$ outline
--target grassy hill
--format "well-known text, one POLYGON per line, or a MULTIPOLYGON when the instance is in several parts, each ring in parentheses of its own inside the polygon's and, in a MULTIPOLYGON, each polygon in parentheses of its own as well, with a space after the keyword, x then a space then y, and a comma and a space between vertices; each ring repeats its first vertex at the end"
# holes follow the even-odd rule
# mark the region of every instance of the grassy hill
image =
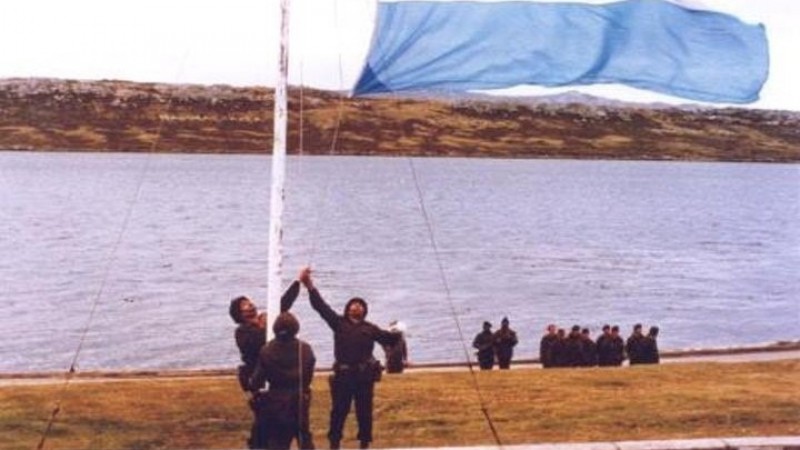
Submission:
MULTIPOLYGON (((650 108, 616 104, 550 103, 532 99, 490 99, 482 97, 347 98, 335 92, 296 88, 290 89, 289 153, 314 154, 448 156, 522 158, 701 160, 780 162, 800 162, 800 113, 732 108, 650 108)), ((27 150, 135 151, 218 153, 266 153, 271 152, 273 92, 265 88, 238 88, 227 86, 176 85, 114 81, 85 81, 42 79, 0 79, 0 149, 27 150)))

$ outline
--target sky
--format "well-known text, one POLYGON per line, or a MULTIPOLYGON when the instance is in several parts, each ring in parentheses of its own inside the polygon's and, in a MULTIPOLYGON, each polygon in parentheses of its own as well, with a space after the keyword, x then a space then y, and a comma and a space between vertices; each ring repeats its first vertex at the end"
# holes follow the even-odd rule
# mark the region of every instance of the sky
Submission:
MULTIPOLYGON (((87 80, 111 79, 153 82, 274 86, 277 75, 280 15, 279 0, 3 0, 0 4, 0 78, 23 77, 46 77, 87 80)), ((376 9, 375 0, 291 0, 290 21, 290 83, 325 89, 349 90, 356 81, 368 51, 376 9)), ((766 26, 770 49, 770 75, 758 101, 745 107, 800 111, 800 91, 795 84, 800 77, 800 53, 792 46, 800 40, 800 0, 673 0, 680 3, 728 12, 750 23, 762 23, 766 26)), ((650 102, 693 103, 689 101, 619 86, 593 86, 579 88, 515 88, 502 93, 516 95, 539 95, 574 90, 621 100, 650 102)), ((586 0, 595 3, 604 0, 586 0)))

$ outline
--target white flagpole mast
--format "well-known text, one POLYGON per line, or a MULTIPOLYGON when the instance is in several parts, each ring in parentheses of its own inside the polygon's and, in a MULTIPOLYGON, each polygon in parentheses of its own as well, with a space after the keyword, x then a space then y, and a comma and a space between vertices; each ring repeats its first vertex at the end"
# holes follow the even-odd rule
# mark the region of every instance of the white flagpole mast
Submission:
POLYGON ((288 99, 287 101, 289 33, 289 6, 290 0, 281 0, 281 28, 278 76, 275 89, 274 100, 274 131, 271 178, 270 219, 268 266, 268 284, 266 336, 268 342, 272 337, 272 324, 280 311, 280 299, 282 292, 281 282, 282 256, 281 240, 282 236, 282 221, 284 205, 284 188, 286 161, 287 121, 288 99))

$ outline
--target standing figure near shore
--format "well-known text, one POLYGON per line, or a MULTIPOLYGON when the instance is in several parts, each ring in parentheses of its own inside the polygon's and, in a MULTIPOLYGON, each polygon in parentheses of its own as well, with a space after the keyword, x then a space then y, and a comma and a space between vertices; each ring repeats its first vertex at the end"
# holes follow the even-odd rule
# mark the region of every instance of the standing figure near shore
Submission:
POLYGON ((611 361, 611 347, 612 343, 611 326, 607 324, 602 326, 602 334, 597 338, 596 343, 598 366, 609 366, 613 365, 611 361))
MULTIPOLYGON (((234 335, 237 346, 239 350, 242 363, 238 368, 238 379, 241 389, 250 395, 249 380, 254 372, 259 357, 259 353, 266 341, 266 313, 259 313, 254 303, 246 296, 240 296, 231 300, 229 307, 229 315, 238 326, 235 331, 234 335)), ((247 441, 249 448, 264 448, 265 444, 264 437, 259 435, 258 420, 258 393, 249 397, 249 405, 254 415, 250 436, 247 441)), ((296 280, 290 285, 281 298, 280 310, 284 312, 289 310, 298 296, 301 284, 296 280)))
POLYGON ((625 358, 624 342, 619 333, 620 329, 618 325, 611 326, 610 351, 610 365, 615 366, 622 366, 625 358))
POLYGON ((551 352, 553 365, 552 367, 568 367, 566 347, 567 339, 565 328, 558 328, 555 341, 554 341, 551 352))
POLYGON ((572 326, 571 330, 564 343, 564 367, 579 367, 583 365, 583 339, 580 326, 576 324, 572 326))
POLYGON ((641 364, 644 362, 643 357, 643 349, 645 337, 642 333, 642 324, 635 324, 632 333, 627 340, 625 346, 625 350, 628 356, 630 366, 631 365, 641 364))
POLYGON ((374 384, 381 378, 382 366, 373 356, 374 344, 391 345, 398 342, 402 335, 384 330, 365 320, 368 310, 366 301, 358 297, 351 298, 346 304, 342 315, 335 312, 323 299, 312 281, 310 270, 305 270, 301 276, 301 282, 308 288, 311 305, 328 325, 334 333, 334 358, 333 372, 329 380, 331 389, 332 403, 328 436, 331 449, 340 449, 343 428, 352 403, 354 402, 358 426, 358 438, 362 449, 368 448, 372 439, 374 384))
POLYGON ((493 337, 494 345, 494 349, 500 369, 509 369, 513 355, 513 349, 518 343, 517 333, 509 327, 509 321, 507 317, 504 317, 501 322, 501 328, 495 332, 493 337))
POLYGON ((596 343, 591 338, 589 328, 583 328, 581 331, 582 346, 581 344, 581 366, 588 367, 598 366, 598 355, 596 343))
POLYGON ((313 379, 316 359, 311 346, 307 343, 296 338, 299 328, 299 322, 290 312, 284 312, 277 317, 273 325, 275 338, 261 349, 255 371, 249 382, 249 389, 253 392, 258 392, 267 381, 270 385, 260 401, 258 419, 259 435, 264 437, 266 450, 289 450, 292 440, 297 440, 298 449, 315 449, 310 429, 309 414, 311 398, 310 386, 313 379))
POLYGON ((407 365, 408 363, 408 353, 406 341, 403 333, 401 324, 396 321, 397 320, 390 322, 388 331, 400 334, 399 340, 394 345, 382 345, 385 353, 386 365, 387 373, 402 373, 407 365))
POLYGON ((554 350, 558 337, 555 324, 549 324, 546 329, 546 332, 543 336, 540 341, 539 358, 542 368, 551 368, 556 367, 555 360, 555 354, 554 350))
POLYGON ((479 366, 481 370, 490 370, 493 368, 495 356, 494 349, 493 334, 491 330, 492 324, 487 321, 483 321, 483 330, 476 335, 473 341, 473 348, 477 349, 476 355, 478 360, 479 366))
POLYGON ((657 344, 657 337, 660 329, 656 326, 651 326, 647 334, 642 341, 642 364, 658 364, 660 360, 659 352, 657 344))

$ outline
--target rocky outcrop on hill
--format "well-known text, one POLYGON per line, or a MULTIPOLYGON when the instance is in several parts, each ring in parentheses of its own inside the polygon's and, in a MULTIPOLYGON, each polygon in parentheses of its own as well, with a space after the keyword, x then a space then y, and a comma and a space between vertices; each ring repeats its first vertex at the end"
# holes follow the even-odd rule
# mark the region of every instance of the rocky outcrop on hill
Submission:
MULTIPOLYGON (((546 158, 759 161, 800 162, 800 113, 733 108, 648 108, 640 106, 538 101, 534 98, 489 100, 473 97, 451 98, 416 97, 347 98, 335 92, 296 88, 290 89, 289 153, 318 154, 448 156, 546 158)), ((123 81, 85 81, 42 79, 0 79, 0 149, 246 153, 267 153, 271 151, 273 98, 271 89, 127 82, 123 81)))

